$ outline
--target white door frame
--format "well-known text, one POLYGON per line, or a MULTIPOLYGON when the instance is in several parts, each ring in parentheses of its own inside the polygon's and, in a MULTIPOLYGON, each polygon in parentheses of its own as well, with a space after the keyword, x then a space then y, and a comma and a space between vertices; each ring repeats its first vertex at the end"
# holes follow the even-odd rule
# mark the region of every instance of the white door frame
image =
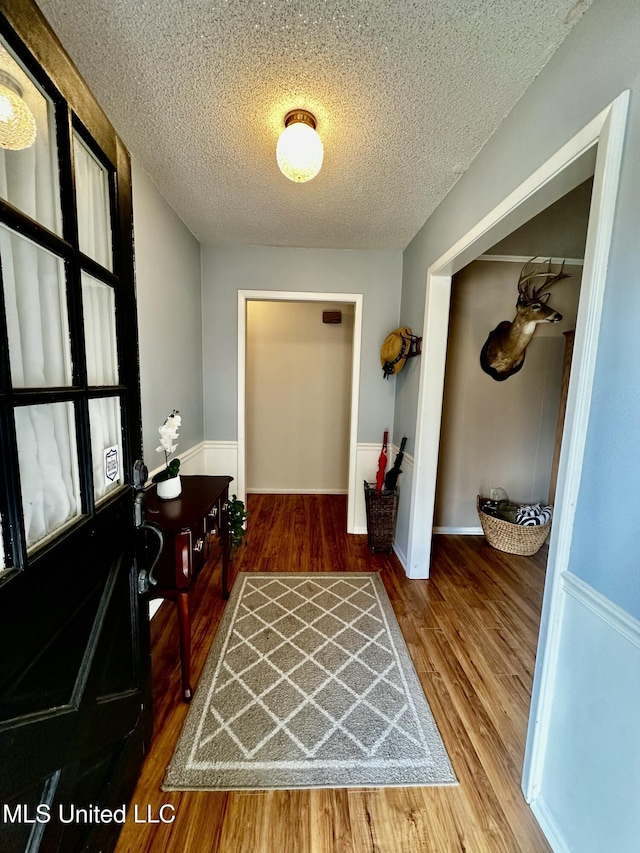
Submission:
POLYGON ((347 532, 354 532, 355 522, 357 483, 356 484, 356 452, 357 446, 362 334, 363 294, 357 294, 330 292, 304 292, 261 290, 238 290, 238 441, 237 480, 238 496, 245 500, 246 492, 246 314, 248 301, 268 301, 346 303, 354 305, 354 321, 350 409, 347 532))
POLYGON ((452 275, 563 194, 558 188, 568 175, 574 187, 577 176, 590 177, 580 172, 593 161, 587 152, 596 149, 595 167, 573 358, 558 476, 558 482, 548 563, 522 784, 526 799, 532 803, 539 789, 547 737, 562 618, 563 598, 561 576, 568 566, 574 518, 588 425, 600 325, 629 98, 628 90, 620 95, 435 262, 428 268, 420 375, 407 563, 410 577, 428 577, 432 534, 452 275))

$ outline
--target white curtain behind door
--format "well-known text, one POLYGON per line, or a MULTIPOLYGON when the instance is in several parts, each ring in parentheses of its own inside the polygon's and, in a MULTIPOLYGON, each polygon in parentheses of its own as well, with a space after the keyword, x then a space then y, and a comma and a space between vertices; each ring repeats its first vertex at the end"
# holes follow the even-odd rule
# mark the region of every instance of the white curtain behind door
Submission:
MULTIPOLYGON (((2 227, 0 231, 0 251, 10 352, 12 384, 17 388, 63 387, 72 384, 64 270, 60 259, 2 227)), ((80 512, 79 483, 74 410, 72 404, 58 403, 15 408, 15 416, 25 529, 28 547, 40 541, 80 512)), ((35 114, 38 133, 35 144, 24 152, 0 151, 0 195, 32 218, 56 230, 58 202, 48 130, 49 122, 47 103, 42 97, 29 104, 35 114)), ((110 219, 104 172, 93 160, 93 170, 81 151, 76 178, 76 189, 82 214, 82 250, 110 269, 111 265, 110 219)), ((90 334, 104 310, 103 288, 83 287, 83 306, 87 350, 91 367, 90 384, 113 384, 117 381, 115 357, 115 322, 113 308, 102 321, 105 334, 99 337, 90 334)), ((92 450, 96 498, 117 485, 104 477, 102 462, 105 442, 121 448, 119 407, 112 401, 101 401, 91 408, 92 450)))

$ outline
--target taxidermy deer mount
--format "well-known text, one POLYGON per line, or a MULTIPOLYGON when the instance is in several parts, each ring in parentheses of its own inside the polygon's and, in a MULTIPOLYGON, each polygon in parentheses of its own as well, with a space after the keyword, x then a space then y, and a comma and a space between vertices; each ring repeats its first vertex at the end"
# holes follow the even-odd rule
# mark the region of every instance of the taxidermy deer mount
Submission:
POLYGON ((562 321, 562 315, 546 304, 551 294, 547 290, 560 280, 570 277, 569 273, 564 273, 564 261, 559 273, 551 273, 551 259, 548 260, 546 271, 541 270, 542 264, 535 266, 531 272, 526 272, 532 261, 525 263, 520 273, 518 284, 518 299, 516 305, 516 315, 513 321, 502 321, 489 335, 480 353, 480 364, 483 371, 498 381, 503 381, 522 369, 527 347, 539 323, 553 323, 562 321), (534 282, 540 278, 545 279, 538 287, 534 287, 534 282))

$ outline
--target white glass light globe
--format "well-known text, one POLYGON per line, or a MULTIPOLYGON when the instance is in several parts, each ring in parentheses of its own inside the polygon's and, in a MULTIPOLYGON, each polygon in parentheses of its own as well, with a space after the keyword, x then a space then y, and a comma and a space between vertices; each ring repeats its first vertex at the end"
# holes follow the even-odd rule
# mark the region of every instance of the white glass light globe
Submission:
POLYGON ((295 182, 307 182, 316 176, 320 170, 323 160, 323 145, 316 131, 311 127, 303 122, 295 122, 287 126, 280 135, 276 149, 276 156, 279 168, 286 177, 295 182))
POLYGON ((29 147, 34 143, 36 136, 36 124, 33 114, 18 92, 6 84, 6 81, 0 76, 0 147, 12 150, 21 150, 29 147))

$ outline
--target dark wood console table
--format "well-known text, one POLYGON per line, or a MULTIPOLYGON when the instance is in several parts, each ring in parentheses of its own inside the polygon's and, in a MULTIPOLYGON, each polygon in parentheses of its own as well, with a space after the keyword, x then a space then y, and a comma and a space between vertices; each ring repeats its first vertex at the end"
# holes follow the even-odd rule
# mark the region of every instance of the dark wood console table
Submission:
POLYGON ((191 641, 189 596, 198 575, 205 562, 205 548, 207 536, 213 532, 218 535, 222 549, 222 594, 225 599, 229 597, 228 584, 229 540, 228 521, 228 487, 233 478, 228 476, 181 475, 182 492, 179 497, 169 500, 159 499, 154 485, 146 493, 146 520, 160 526, 164 537, 162 552, 152 573, 150 597, 170 599, 176 603, 179 631, 183 699, 187 702, 191 701, 190 667, 191 641))

